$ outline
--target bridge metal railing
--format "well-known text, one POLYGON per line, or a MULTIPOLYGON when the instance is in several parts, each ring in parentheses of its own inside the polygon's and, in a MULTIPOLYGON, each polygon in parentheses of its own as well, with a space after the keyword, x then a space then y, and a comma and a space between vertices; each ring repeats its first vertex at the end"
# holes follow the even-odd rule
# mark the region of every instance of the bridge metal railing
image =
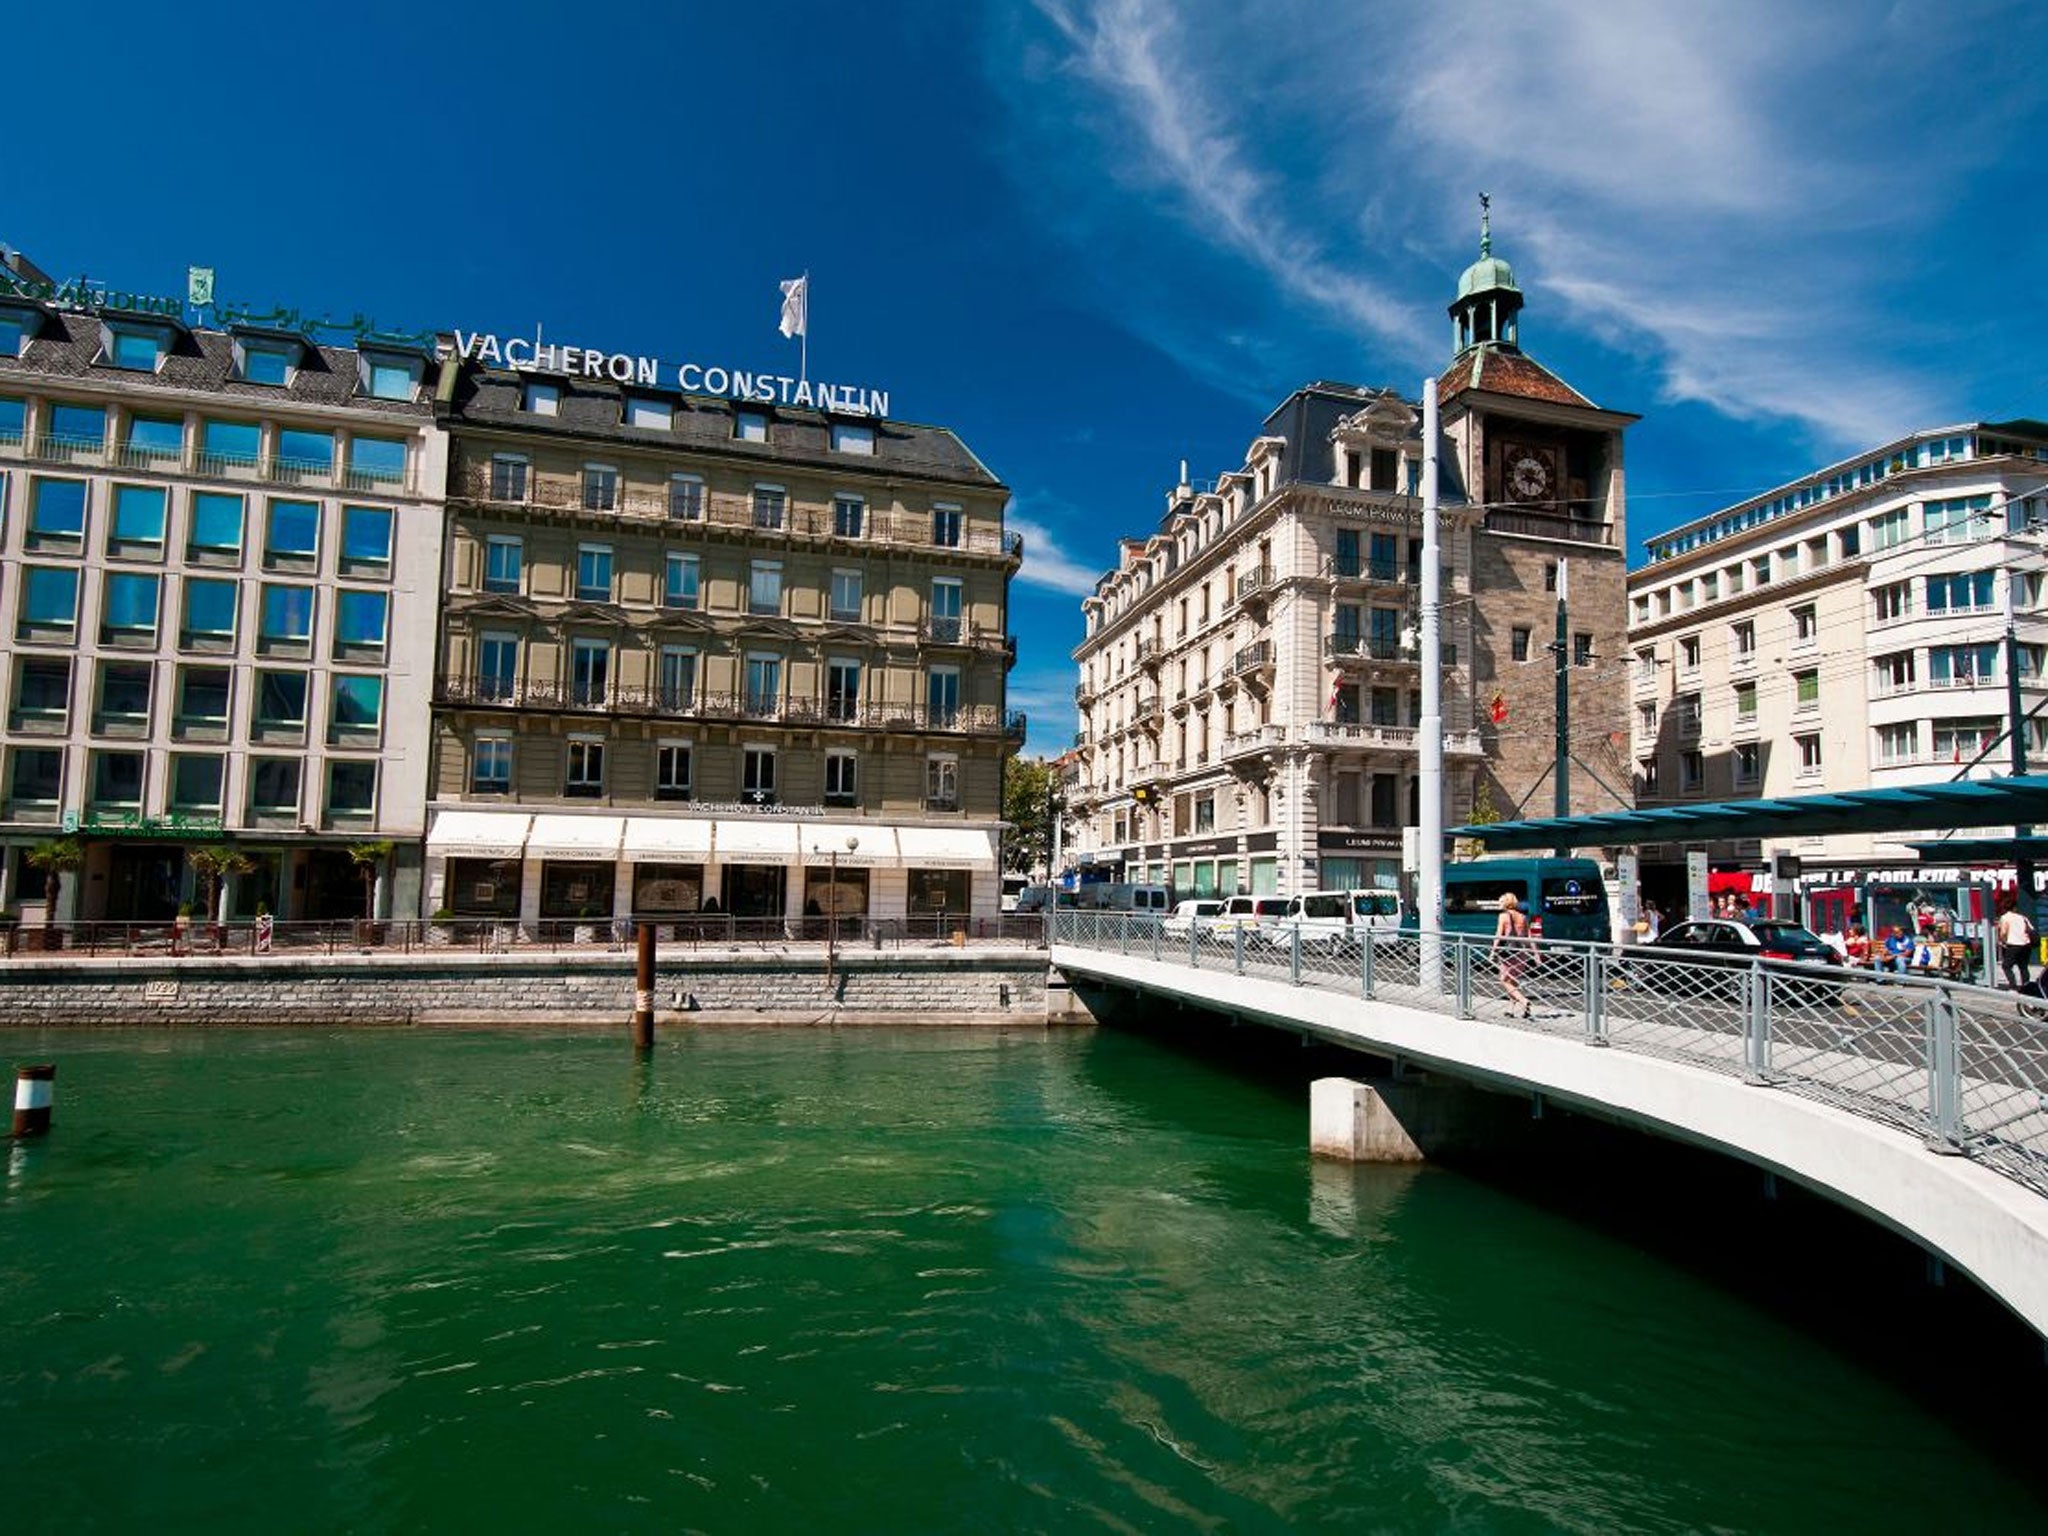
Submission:
POLYGON ((1499 953, 1492 939, 1443 933, 1439 987, 1424 988, 1422 944, 1415 933, 1320 934, 1264 925, 1204 922, 1176 927, 1155 915, 1061 909, 1052 916, 1050 943, 1350 994, 1442 1014, 1451 1022, 1473 1021, 1582 1039, 1586 1044, 1678 1061, 1816 1099, 1922 1137, 1936 1151, 1971 1157, 2048 1196, 2048 1003, 1949 980, 1736 957, 1691 958, 1624 947, 1539 940, 1499 953), (1510 984, 1527 999, 1527 1010, 1510 995, 1510 984))

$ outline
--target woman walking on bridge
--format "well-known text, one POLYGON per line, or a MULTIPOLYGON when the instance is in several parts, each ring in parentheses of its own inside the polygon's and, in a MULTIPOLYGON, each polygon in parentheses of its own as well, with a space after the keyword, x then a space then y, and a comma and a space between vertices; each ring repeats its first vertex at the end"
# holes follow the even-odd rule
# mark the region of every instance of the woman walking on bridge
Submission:
POLYGON ((1531 1002, 1521 989, 1520 981, 1528 966, 1530 946, 1528 917, 1520 911, 1516 896, 1510 892, 1502 895, 1491 955, 1498 968, 1499 979, 1512 1012, 1518 1008, 1521 1016, 1526 1018, 1531 1016, 1531 1002))

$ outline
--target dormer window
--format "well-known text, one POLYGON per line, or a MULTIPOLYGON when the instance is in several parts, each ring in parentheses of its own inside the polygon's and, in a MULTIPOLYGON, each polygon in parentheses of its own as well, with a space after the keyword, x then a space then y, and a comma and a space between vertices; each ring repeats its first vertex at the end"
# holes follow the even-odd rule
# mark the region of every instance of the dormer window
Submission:
POLYGON ((416 399, 422 376, 424 364, 422 359, 400 352, 389 353, 366 350, 359 352, 359 392, 366 397, 410 403, 416 399))
POLYGON ((875 451, 875 434, 872 426, 863 424, 846 424, 834 423, 831 428, 831 447, 833 451, 858 455, 872 456, 875 451))
POLYGON ((747 442, 764 443, 768 442, 768 419, 765 413, 743 410, 735 412, 733 434, 735 440, 747 442))
POLYGON ((302 348, 299 343, 282 339, 237 338, 234 344, 236 372, 243 381, 266 386, 287 387, 291 384, 301 358, 302 348))
POLYGON ((559 412, 561 394, 560 387, 556 384, 536 381, 525 384, 522 407, 529 413, 545 416, 557 416, 559 412))
POLYGON ((0 308, 0 358, 19 358, 27 340, 35 334, 39 318, 37 312, 31 309, 0 308))
POLYGON ((171 336, 167 328, 109 321, 102 326, 102 342, 100 362, 104 365, 130 371, 155 373, 159 369, 169 348, 171 336))
POLYGON ((673 424, 673 408, 667 401, 630 395, 625 402, 624 424, 629 427, 648 430, 669 431, 673 424))

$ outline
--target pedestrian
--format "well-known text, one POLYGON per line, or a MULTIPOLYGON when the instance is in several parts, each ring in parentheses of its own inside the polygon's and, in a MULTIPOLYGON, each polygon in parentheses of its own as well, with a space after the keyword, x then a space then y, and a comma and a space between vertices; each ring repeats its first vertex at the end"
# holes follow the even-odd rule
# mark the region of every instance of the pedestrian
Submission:
POLYGON ((1851 967, 1864 968, 1870 966, 1872 945, 1869 937, 1861 923, 1851 923, 1844 944, 1846 964, 1851 967))
POLYGON ((2033 924, 2012 898, 2003 901, 1995 927, 2001 966, 2007 985, 2016 990, 2026 987, 2031 981, 2031 952, 2035 937, 2033 924))
POLYGON ((1906 972, 1913 948, 1912 942, 1901 927, 1893 925, 1887 934, 1884 944, 1885 968, 1893 972, 1902 974, 1906 972))
POLYGON ((1520 911, 1517 899, 1511 891, 1502 895, 1491 956, 1497 967, 1500 981, 1512 1014, 1518 1007, 1521 1017, 1531 1017, 1531 1003, 1521 989, 1520 981, 1527 968, 1530 948, 1528 917, 1520 911))
POLYGON ((1644 901, 1642 908, 1641 921, 1643 925, 1642 935, 1645 942, 1655 942, 1661 931, 1661 915, 1654 902, 1644 901))

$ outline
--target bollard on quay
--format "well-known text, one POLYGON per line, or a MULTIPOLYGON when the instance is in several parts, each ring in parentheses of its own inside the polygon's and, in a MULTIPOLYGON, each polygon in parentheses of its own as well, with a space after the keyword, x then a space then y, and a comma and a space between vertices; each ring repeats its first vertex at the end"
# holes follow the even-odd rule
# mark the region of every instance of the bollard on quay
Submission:
POLYGON ((654 992, 656 951, 655 930, 653 924, 642 922, 637 929, 635 999, 632 1026, 633 1045, 637 1052, 651 1051, 654 1041, 654 992))
POLYGON ((51 1127, 56 1067, 53 1063, 22 1066, 18 1071, 11 1135, 18 1138, 46 1134, 51 1127))

